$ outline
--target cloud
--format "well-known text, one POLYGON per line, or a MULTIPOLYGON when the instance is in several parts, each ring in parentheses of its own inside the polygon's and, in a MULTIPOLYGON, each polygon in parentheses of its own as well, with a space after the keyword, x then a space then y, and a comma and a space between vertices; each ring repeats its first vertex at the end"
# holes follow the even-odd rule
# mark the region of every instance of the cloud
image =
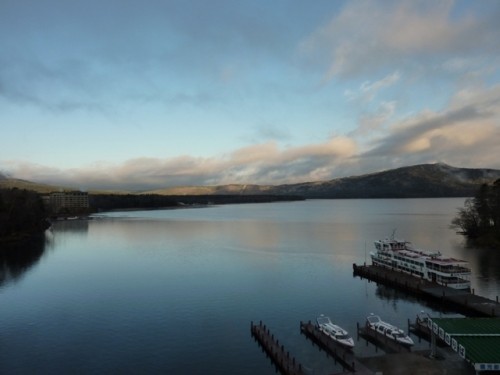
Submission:
POLYGON ((28 163, 9 161, 9 172, 16 177, 35 181, 68 186, 75 186, 86 189, 123 189, 145 190, 170 186, 195 185, 212 185, 236 183, 247 183, 272 184, 307 181, 332 177, 337 164, 356 153, 356 143, 347 137, 334 137, 323 143, 281 149, 274 141, 248 146, 218 157, 200 158, 189 156, 181 156, 169 159, 147 158, 136 158, 117 165, 101 162, 83 168, 64 170, 28 163))
POLYGON ((129 189, 138 191, 174 186, 197 185, 215 185, 236 183, 277 184, 324 180, 352 175, 367 173, 413 164, 441 162, 460 167, 500 168, 500 84, 489 87, 475 87, 461 90, 454 95, 447 108, 441 111, 424 111, 390 123, 394 104, 388 103, 381 107, 380 113, 369 119, 361 120, 358 132, 345 136, 334 136, 322 142, 291 147, 283 147, 273 140, 246 146, 221 155, 209 157, 196 157, 185 155, 167 159, 153 158, 136 158, 117 164, 98 162, 85 167, 65 170, 23 162, 0 161, 0 169, 12 177, 85 189, 129 189), (358 141, 362 135, 364 142, 358 141))
POLYGON ((399 72, 396 71, 391 74, 377 81, 373 82, 367 81, 363 82, 358 90, 354 91, 350 90, 345 90, 344 95, 350 100, 359 100, 363 102, 367 102, 372 101, 378 92, 383 89, 392 86, 400 80, 401 76, 399 72))
POLYGON ((394 114, 396 109, 396 101, 384 102, 386 101, 380 103, 378 107, 374 112, 366 113, 362 114, 358 122, 357 128, 348 135, 355 136, 359 136, 364 137, 368 136, 373 137, 377 133, 383 131, 390 120, 394 114))
POLYGON ((392 103, 387 103, 378 116, 360 125, 359 132, 364 131, 365 141, 362 145, 355 139, 361 134, 352 134, 348 136, 336 136, 319 143, 290 147, 282 147, 275 141, 253 144, 219 156, 205 157, 181 156, 167 159, 151 158, 136 158, 117 164, 98 162, 83 168, 65 170, 26 163, 3 161, 1 169, 13 177, 86 189, 118 189, 147 190, 171 186, 190 185, 213 185, 237 183, 277 184, 324 180, 351 175, 366 173, 408 165, 441 161, 459 167, 500 168, 498 157, 500 153, 500 84, 489 87, 476 87, 459 91, 451 100, 448 107, 441 111, 423 111, 390 124, 388 119, 392 111, 392 103), (368 132, 369 128, 375 128, 384 122, 384 132, 368 132))
POLYGON ((276 12, 263 10, 259 4, 219 0, 212 2, 197 0, 187 3, 175 0, 166 2, 158 1, 145 5, 129 1, 110 0, 105 2, 75 0, 68 3, 49 0, 42 4, 24 0, 2 4, 0 15, 0 34, 9 37, 0 37, 0 98, 18 104, 30 104, 56 111, 68 111, 92 109, 102 102, 102 108, 107 108, 114 100, 121 101, 125 98, 140 101, 157 100, 174 105, 178 102, 202 105, 211 99, 207 91, 213 90, 243 76, 251 76, 261 67, 286 55, 293 44, 290 34, 281 31, 286 28, 283 23, 293 22, 284 17, 276 18, 276 12))
POLYGON ((478 88, 459 91, 452 99, 447 109, 437 112, 425 111, 405 119, 393 125, 389 132, 382 137, 373 141, 371 149, 360 155, 360 159, 371 159, 390 160, 407 164, 417 164, 423 162, 433 162, 442 161, 452 165, 478 167, 500 167, 497 156, 500 152, 500 84, 487 88, 478 88))
POLYGON ((455 58, 466 57, 471 55, 498 56, 500 47, 496 41, 500 39, 500 29, 496 26, 500 10, 494 3, 491 9, 480 9, 475 13, 458 14, 452 0, 437 2, 415 1, 373 1, 361 0, 348 2, 341 12, 333 16, 329 22, 317 29, 301 42, 299 49, 300 54, 312 64, 323 70, 326 82, 335 77, 346 78, 370 72, 376 72, 397 65, 400 69, 434 59, 445 61, 449 60, 451 55, 455 58))

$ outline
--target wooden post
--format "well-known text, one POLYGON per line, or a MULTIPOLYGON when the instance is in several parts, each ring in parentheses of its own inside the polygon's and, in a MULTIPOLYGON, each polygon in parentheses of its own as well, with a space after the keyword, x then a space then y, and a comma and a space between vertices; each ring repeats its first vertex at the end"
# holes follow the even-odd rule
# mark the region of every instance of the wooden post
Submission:
POLYGON ((431 329, 431 352, 430 356, 431 358, 435 358, 436 356, 436 334, 435 334, 433 329, 431 329))

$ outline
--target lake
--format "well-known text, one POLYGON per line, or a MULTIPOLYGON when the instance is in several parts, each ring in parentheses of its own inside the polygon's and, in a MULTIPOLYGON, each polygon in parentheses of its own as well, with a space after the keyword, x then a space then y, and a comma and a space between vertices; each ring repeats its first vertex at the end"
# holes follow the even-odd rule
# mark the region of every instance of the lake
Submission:
MULTIPOLYGON (((493 299, 500 294, 500 257, 487 249, 467 248, 464 238, 448 227, 465 199, 315 200, 259 204, 244 204, 168 210, 111 212, 97 215, 92 220, 56 222, 45 243, 26 250, 26 257, 17 256, 2 260, 0 275, 0 373, 89 374, 113 373, 120 374, 274 374, 275 370, 250 334, 250 322, 262 320, 306 369, 313 374, 337 373, 342 369, 300 333, 299 321, 315 319, 322 312, 355 335, 357 321, 363 325, 367 315, 372 312, 406 329, 408 319, 421 310, 429 311, 432 316, 460 316, 386 287, 353 277, 351 264, 368 262, 373 240, 390 236, 393 232, 422 248, 438 250, 447 255, 468 260, 473 270, 472 286, 476 293, 493 299)), ((359 340, 354 352, 361 356, 381 355, 381 351, 359 340)), ((416 348, 428 348, 428 342, 417 343, 416 348)))

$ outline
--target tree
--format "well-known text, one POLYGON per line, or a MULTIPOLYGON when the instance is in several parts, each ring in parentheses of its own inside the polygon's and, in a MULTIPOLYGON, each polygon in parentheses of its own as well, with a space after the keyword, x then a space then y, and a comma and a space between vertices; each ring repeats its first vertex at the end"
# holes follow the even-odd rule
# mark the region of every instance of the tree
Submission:
POLYGON ((34 234, 42 233, 48 227, 48 223, 46 219, 47 215, 40 195, 32 191, 17 189, 0 190, 0 237, 11 237, 30 236, 34 234))
POLYGON ((465 200, 464 208, 460 208, 458 212, 458 216, 452 220, 452 227, 460 230, 460 232, 469 238, 475 240, 478 244, 500 246, 500 178, 492 184, 483 184, 476 194, 474 198, 465 200))

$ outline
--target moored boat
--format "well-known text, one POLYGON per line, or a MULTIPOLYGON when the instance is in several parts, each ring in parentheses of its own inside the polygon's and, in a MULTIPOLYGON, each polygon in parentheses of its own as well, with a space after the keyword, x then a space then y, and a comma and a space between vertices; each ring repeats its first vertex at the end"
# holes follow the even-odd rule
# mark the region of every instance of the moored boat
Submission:
POLYGON ((380 317, 371 313, 366 320, 366 328, 370 329, 400 344, 407 346, 413 346, 414 344, 413 340, 402 330, 395 326, 389 323, 382 321, 380 317))
POLYGON ((430 317, 428 313, 424 311, 422 311, 418 313, 416 317, 416 324, 419 326, 423 329, 427 329, 427 331, 430 327, 429 326, 430 317))
POLYGON ((354 341, 351 336, 349 336, 348 332, 339 326, 332 323, 329 317, 322 314, 316 319, 318 329, 334 341, 348 348, 354 348, 354 341))
POLYGON ((471 272, 467 261, 444 256, 438 251, 429 251, 416 248, 409 241, 393 238, 374 241, 375 249, 370 253, 372 264, 404 272, 419 278, 434 282, 438 284, 456 289, 470 289, 470 280, 471 272))

